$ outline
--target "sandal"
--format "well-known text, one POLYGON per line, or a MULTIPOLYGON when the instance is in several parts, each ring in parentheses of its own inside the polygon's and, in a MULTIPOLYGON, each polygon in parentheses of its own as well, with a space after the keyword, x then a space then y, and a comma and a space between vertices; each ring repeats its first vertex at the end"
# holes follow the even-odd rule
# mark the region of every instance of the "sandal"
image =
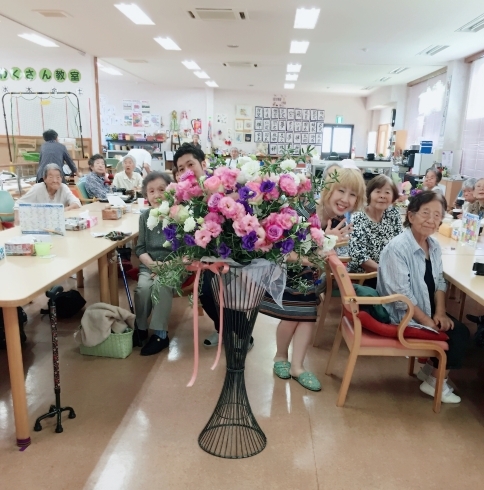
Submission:
POLYGON ((291 364, 287 361, 278 361, 274 363, 274 365, 273 370, 275 375, 282 379, 289 379, 291 378, 290 371, 291 364))
POLYGON ((299 377, 291 376, 295 380, 305 388, 312 391, 321 391, 321 384, 314 374, 309 372, 303 372, 299 377))

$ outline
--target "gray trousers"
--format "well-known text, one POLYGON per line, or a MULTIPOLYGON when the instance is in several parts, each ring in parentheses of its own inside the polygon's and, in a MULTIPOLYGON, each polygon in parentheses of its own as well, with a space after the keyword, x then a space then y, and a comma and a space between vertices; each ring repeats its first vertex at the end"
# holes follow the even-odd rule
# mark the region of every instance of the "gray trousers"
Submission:
POLYGON ((134 296, 137 327, 141 330, 148 330, 148 317, 152 314, 149 328, 153 330, 168 330, 168 320, 171 312, 173 296, 173 290, 167 287, 161 287, 159 294, 159 302, 154 305, 151 296, 152 287, 154 282, 149 271, 140 269, 138 280, 138 284, 135 290, 134 296))

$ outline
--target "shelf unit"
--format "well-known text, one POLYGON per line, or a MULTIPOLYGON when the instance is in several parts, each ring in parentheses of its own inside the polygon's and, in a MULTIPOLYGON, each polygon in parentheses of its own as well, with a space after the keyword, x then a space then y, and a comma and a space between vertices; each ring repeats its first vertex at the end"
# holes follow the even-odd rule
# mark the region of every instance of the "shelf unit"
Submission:
MULTIPOLYGON (((106 140, 106 144, 109 145, 109 143, 116 145, 125 146, 143 147, 146 146, 160 146, 165 142, 157 141, 146 141, 124 140, 106 140)), ((112 158, 116 155, 126 155, 130 150, 111 150, 107 149, 104 153, 105 153, 106 158, 112 158)), ((163 157, 164 151, 153 152, 153 155, 163 157)))
POLYGON ((390 156, 399 156, 403 154, 404 149, 406 149, 407 134, 407 130, 396 130, 392 132, 390 142, 390 156))

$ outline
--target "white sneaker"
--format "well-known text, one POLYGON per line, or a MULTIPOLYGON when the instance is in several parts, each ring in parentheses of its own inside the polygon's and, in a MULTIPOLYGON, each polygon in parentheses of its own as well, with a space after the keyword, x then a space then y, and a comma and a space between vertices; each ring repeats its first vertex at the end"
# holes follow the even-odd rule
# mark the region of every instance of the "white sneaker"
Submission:
MULTIPOLYGON (((444 403, 449 403, 456 404, 461 402, 461 398, 454 393, 452 388, 448 385, 446 379, 444 382, 442 395, 441 400, 444 403)), ((435 393, 435 389, 428 381, 424 381, 420 386, 420 390, 426 394, 430 396, 434 397, 435 393)))
POLYGON ((207 337, 204 341, 204 346, 207 347, 214 347, 218 345, 219 341, 219 333, 215 331, 207 337))
POLYGON ((433 368, 433 366, 429 364, 424 364, 426 365, 423 365, 419 372, 417 373, 417 377, 421 382, 427 381, 429 375, 431 375, 433 368))

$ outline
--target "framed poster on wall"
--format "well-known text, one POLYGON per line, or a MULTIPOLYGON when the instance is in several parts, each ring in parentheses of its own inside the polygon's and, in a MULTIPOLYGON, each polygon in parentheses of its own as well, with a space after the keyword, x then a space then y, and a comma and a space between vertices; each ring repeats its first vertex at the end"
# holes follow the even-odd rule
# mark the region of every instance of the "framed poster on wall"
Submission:
POLYGON ((271 143, 269 146, 269 154, 272 155, 277 155, 278 149, 278 145, 276 144, 271 143))
POLYGON ((278 143, 285 143, 285 135, 286 133, 282 131, 278 133, 278 143))
POLYGON ((311 108, 310 115, 310 120, 313 121, 317 121, 318 119, 318 110, 312 109, 311 108))
POLYGON ((266 119, 270 119, 271 117, 271 108, 269 107, 264 107, 263 110, 263 118, 266 119))
POLYGON ((248 105, 237 105, 236 108, 236 116, 235 114, 236 119, 252 119, 252 106, 248 105))
POLYGON ((268 131, 264 131, 263 134, 263 142, 265 143, 269 143, 270 141, 270 134, 272 134, 268 131))
POLYGON ((293 108, 288 108, 287 111, 287 119, 290 120, 294 120, 295 118, 295 109, 293 108))
POLYGON ((278 120, 276 119, 272 119, 271 122, 271 131, 277 131, 278 129, 278 120))
POLYGON ((262 119, 263 117, 263 107, 259 106, 256 106, 255 109, 255 119, 262 119))
POLYGON ((263 120, 261 119, 255 119, 254 125, 254 129, 257 131, 261 131, 263 128, 263 120))
POLYGON ((258 131, 255 131, 254 136, 254 142, 258 143, 262 142, 262 132, 258 131))
POLYGON ((278 119, 279 117, 279 109, 277 108, 271 108, 271 118, 274 119, 278 119))
POLYGON ((270 142, 273 143, 277 143, 278 141, 278 133, 276 132, 271 132, 270 135, 270 142))
POLYGON ((266 131, 270 131, 271 129, 271 120, 269 119, 264 119, 263 122, 263 130, 266 131))
POLYGON ((279 119, 287 119, 287 109, 285 108, 279 108, 279 119))

